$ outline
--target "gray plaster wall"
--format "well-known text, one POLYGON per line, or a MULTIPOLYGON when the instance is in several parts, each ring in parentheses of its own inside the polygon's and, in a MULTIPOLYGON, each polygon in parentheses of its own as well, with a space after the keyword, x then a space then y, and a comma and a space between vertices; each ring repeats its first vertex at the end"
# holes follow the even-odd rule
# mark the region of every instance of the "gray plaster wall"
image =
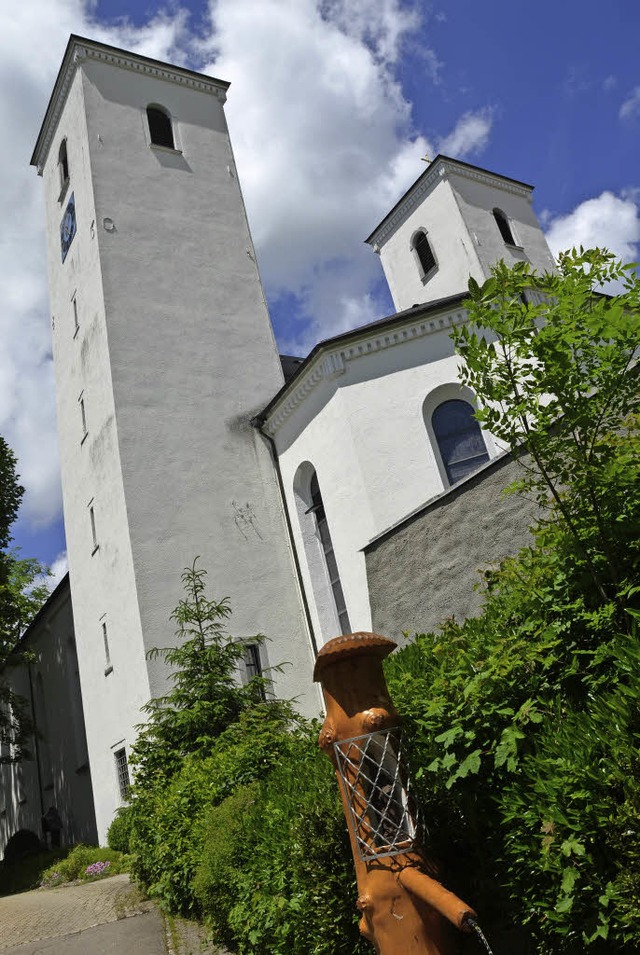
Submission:
POLYGON ((20 763, 0 765, 0 855, 11 837, 20 829, 28 829, 41 836, 41 817, 52 804, 58 809, 63 825, 62 836, 63 844, 97 841, 92 782, 89 767, 68 576, 57 588, 27 631, 20 644, 20 650, 31 651, 32 661, 28 665, 20 655, 5 663, 0 673, 0 682, 7 684, 25 701, 34 721, 38 736, 31 739, 29 746, 31 758, 20 763))
POLYGON ((482 605, 482 591, 476 588, 483 570, 531 542, 529 527, 534 523, 538 512, 534 503, 519 495, 503 496, 502 491, 520 472, 520 467, 508 455, 491 462, 463 482, 436 498, 392 529, 379 537, 364 549, 372 612, 372 630, 402 643, 404 630, 410 633, 434 631, 449 616, 462 620, 477 613, 482 605))

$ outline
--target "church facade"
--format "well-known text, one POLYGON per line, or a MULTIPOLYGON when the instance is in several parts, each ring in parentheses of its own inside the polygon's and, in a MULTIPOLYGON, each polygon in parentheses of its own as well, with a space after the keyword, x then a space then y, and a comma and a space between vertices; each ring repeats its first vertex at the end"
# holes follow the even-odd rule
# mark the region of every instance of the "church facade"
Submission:
MULTIPOLYGON (((18 828, 36 828, 41 807, 55 803, 71 836, 71 808, 86 829, 81 802, 90 807, 100 841, 128 789, 128 756, 145 701, 166 691, 168 673, 147 651, 172 642, 171 612, 180 598, 180 572, 199 555, 215 597, 228 596, 234 611, 229 630, 246 644, 246 672, 286 663, 275 679, 275 691, 317 716, 322 703, 311 677, 316 651, 338 633, 372 629, 372 603, 364 550, 431 499, 460 486, 502 454, 502 448, 473 420, 474 396, 460 385, 449 329, 466 318, 463 305, 468 277, 484 280, 493 261, 526 259, 542 271, 554 265, 532 207, 530 185, 439 155, 366 240, 382 262, 397 314, 318 344, 305 360, 279 357, 268 315, 223 110, 228 83, 72 35, 31 159, 43 181, 65 525, 69 558, 67 648, 77 654, 76 717, 86 737, 87 788, 81 765, 63 768, 71 700, 44 671, 45 647, 30 677, 47 692, 47 745, 52 769, 45 799, 41 772, 35 772, 22 801, 8 795, 0 815, 0 849, 18 828), (77 791, 65 791, 60 781, 74 775, 77 791), (259 649, 250 638, 259 631, 269 638, 259 649)), ((42 642, 55 593, 24 637, 42 642)), ((1 768, 3 791, 14 793, 17 767, 1 768)))

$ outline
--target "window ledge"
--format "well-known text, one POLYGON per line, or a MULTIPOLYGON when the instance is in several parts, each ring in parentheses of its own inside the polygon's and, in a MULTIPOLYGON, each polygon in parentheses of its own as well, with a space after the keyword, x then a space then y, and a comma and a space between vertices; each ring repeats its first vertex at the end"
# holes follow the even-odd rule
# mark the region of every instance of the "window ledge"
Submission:
POLYGON ((85 431, 82 437, 80 444, 82 446, 87 438, 89 433, 88 431, 85 431))
POLYGON ((91 551, 91 556, 95 555, 95 554, 99 549, 99 544, 96 544, 93 548, 92 553, 91 551))
POLYGON ((173 147, 169 147, 154 143, 150 143, 150 149, 161 152, 176 155, 183 155, 183 150, 173 147))
POLYGON ((79 333, 80 327, 79 325, 75 327, 73 337, 75 339, 79 333))
POLYGON ((70 182, 70 179, 67 178, 62 185, 60 193, 58 199, 58 203, 62 204, 64 200, 68 190, 70 182))
POLYGON ((106 668, 105 666, 104 675, 105 677, 112 673, 113 671, 113 665, 109 664, 106 668))
POLYGON ((524 252, 524 247, 518 244, 505 242, 505 245, 510 249, 517 251, 524 252))
POLYGON ((438 266, 436 265, 430 269, 427 273, 424 273, 421 277, 421 281, 423 285, 426 285, 431 278, 435 275, 438 270, 438 266))

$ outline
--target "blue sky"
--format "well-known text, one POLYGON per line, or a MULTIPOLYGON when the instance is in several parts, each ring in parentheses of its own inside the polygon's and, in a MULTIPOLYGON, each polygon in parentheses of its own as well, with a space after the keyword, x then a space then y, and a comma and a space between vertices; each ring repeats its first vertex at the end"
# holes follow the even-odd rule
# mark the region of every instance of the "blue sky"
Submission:
POLYGON ((0 321, 4 345, 0 358, 0 431, 15 449, 27 494, 14 535, 23 552, 65 569, 58 469, 40 182, 27 162, 70 31, 231 79, 227 115, 272 316, 281 350, 303 354, 318 340, 391 312, 378 261, 362 240, 425 166, 419 157, 441 151, 535 185, 534 203, 554 252, 575 243, 607 245, 627 260, 635 259, 640 238, 640 61, 637 54, 640 8, 634 0, 540 2, 527 8, 504 0, 410 4, 400 0, 201 0, 166 4, 151 0, 34 0, 0 14, 0 117, 4 142, 0 198, 5 223, 0 264, 3 311, 0 321))

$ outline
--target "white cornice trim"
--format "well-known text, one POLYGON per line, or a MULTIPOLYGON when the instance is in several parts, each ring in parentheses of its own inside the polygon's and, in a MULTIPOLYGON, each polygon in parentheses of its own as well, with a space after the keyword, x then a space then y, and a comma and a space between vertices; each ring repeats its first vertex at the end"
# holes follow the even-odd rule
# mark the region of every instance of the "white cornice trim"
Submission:
POLYGON ((385 219, 371 235, 367 242, 373 246, 382 246, 387 240, 435 187, 441 181, 446 181, 452 174, 493 187, 524 198, 531 198, 531 188, 485 171, 458 164, 453 161, 441 159, 435 165, 433 169, 429 168, 400 201, 397 207, 389 217, 385 219))
POLYGON ((95 60, 125 69, 152 76, 196 90, 211 93, 224 105, 226 98, 226 92, 229 84, 219 80, 146 59, 133 54, 85 41, 71 41, 65 55, 41 129, 31 162, 37 168, 38 176, 42 173, 55 132, 77 69, 85 60, 95 60))
POLYGON ((283 395, 266 417, 262 427, 267 434, 273 437, 284 423, 323 381, 332 381, 345 373, 349 362, 380 351, 416 340, 462 323, 467 317, 466 309, 456 308, 441 313, 412 321, 398 327, 391 327, 384 331, 365 333, 354 342, 340 346, 321 348, 308 367, 283 395))

